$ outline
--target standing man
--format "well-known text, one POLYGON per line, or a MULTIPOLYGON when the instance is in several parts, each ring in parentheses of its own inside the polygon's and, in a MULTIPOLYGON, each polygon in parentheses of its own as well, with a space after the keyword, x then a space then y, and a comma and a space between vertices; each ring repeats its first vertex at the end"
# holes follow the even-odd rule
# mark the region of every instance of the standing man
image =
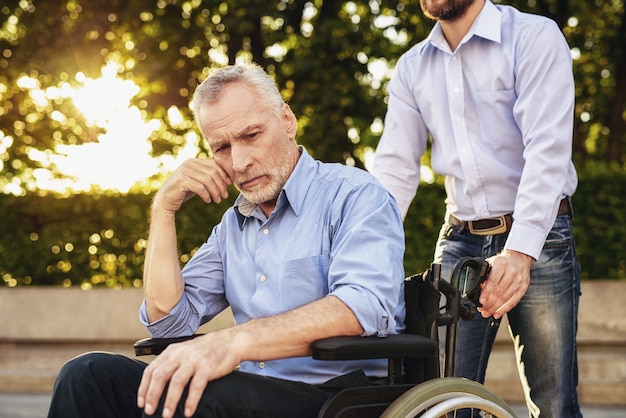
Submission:
POLYGON ((577 177, 571 159, 574 95, 574 86, 569 48, 557 25, 548 18, 522 13, 512 7, 497 5, 488 0, 419 0, 424 13, 437 21, 428 38, 416 45, 401 57, 389 86, 389 103, 384 132, 376 152, 373 172, 395 197, 404 217, 416 192, 420 178, 420 161, 430 136, 432 140, 432 167, 445 176, 447 213, 436 247, 435 262, 443 263, 442 277, 449 277, 456 260, 467 255, 488 258, 492 268, 480 297, 482 317, 458 325, 455 374, 482 382, 495 335, 489 317, 500 318, 507 313, 529 412, 533 416, 561 418, 580 416, 577 394, 577 367, 576 338, 580 277, 571 226, 572 211, 570 198, 576 189, 577 177))
POLYGON ((48 418, 132 417, 151 416, 168 417, 315 417, 334 388, 369 385, 369 377, 385 377, 386 360, 342 361, 320 361, 309 358, 311 342, 322 338, 343 335, 384 335, 402 332, 405 312, 403 297, 404 236, 400 214, 392 197, 372 175, 360 169, 315 161, 295 140, 298 121, 269 76, 257 65, 236 65, 217 70, 197 88, 193 103, 196 120, 211 150, 212 158, 188 159, 155 195, 144 272, 145 301, 139 315, 153 337, 173 337, 194 334, 199 327, 230 305, 237 325, 169 347, 149 365, 126 357, 100 353, 86 354, 67 363, 58 375, 48 418), (178 258, 175 215, 186 200, 196 195, 208 204, 226 199, 231 183, 241 192, 233 207, 228 209, 205 243, 181 271, 178 258))

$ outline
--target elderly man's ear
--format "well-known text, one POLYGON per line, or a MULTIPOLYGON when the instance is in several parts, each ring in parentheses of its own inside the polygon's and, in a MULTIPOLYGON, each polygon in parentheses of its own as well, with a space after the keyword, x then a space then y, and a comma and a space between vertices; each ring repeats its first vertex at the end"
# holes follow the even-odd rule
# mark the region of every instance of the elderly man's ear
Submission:
POLYGON ((289 133, 291 138, 295 139, 295 135, 297 130, 297 119, 288 104, 285 103, 282 109, 282 118, 285 124, 285 128, 288 134, 289 133))

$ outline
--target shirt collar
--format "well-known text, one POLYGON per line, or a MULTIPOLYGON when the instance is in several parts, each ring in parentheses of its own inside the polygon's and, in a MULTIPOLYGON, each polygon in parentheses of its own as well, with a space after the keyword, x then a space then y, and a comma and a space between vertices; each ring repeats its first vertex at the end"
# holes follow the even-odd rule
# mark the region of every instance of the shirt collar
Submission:
POLYGON ((477 17, 470 31, 470 33, 488 40, 499 43, 501 42, 501 35, 502 15, 500 10, 490 1, 486 1, 485 5, 477 17))
MULTIPOLYGON (((465 43, 475 35, 494 42, 500 43, 501 39, 501 21, 502 17, 500 11, 491 1, 487 0, 484 6, 461 43, 465 43)), ((439 22, 437 22, 423 43, 419 53, 422 54, 429 47, 435 47, 439 49, 449 49, 439 22)))
MULTIPOLYGON (((291 208, 296 216, 299 216, 303 206, 305 197, 310 186, 317 171, 317 166, 315 161, 308 153, 304 147, 298 146, 301 154, 295 167, 284 186, 278 198, 275 211, 287 204, 291 208)), ((234 207, 240 228, 243 228, 248 218, 252 216, 260 217, 258 205, 250 202, 240 193, 235 202, 234 207)))

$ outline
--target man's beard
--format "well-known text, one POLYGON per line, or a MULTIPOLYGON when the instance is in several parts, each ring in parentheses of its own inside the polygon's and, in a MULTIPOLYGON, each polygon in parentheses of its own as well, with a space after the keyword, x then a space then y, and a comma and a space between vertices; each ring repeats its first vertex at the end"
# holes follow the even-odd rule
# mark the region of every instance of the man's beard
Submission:
MULTIPOLYGON (((243 196, 250 202, 258 205, 264 203, 269 202, 277 198, 282 190, 290 175, 292 169, 291 164, 294 159, 294 153, 287 147, 282 160, 279 166, 275 167, 265 174, 270 180, 268 184, 256 187, 252 190, 240 190, 243 196)), ((257 174, 246 174, 238 179, 238 184, 244 182, 246 178, 254 178, 257 174)))
POLYGON ((440 2, 436 0, 420 0, 420 5, 424 13, 428 18, 445 21, 453 21, 458 19, 464 15, 468 9, 474 2, 476 0, 444 0, 440 2))
POLYGON ((256 205, 271 201, 277 198, 287 180, 289 175, 289 171, 285 171, 284 166, 271 169, 266 175, 271 180, 268 184, 256 187, 252 190, 239 190, 247 200, 256 205))

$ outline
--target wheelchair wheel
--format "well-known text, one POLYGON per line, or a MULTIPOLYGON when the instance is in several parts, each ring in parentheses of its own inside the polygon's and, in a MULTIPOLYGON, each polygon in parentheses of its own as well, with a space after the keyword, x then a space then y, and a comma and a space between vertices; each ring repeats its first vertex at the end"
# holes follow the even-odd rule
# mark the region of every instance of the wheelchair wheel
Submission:
POLYGON ((486 387, 476 382, 461 378, 447 377, 427 381, 407 391, 390 405, 381 416, 381 418, 403 418, 414 417, 429 418, 455 416, 458 411, 465 409, 470 409, 476 412, 482 412, 481 416, 504 418, 515 418, 515 414, 506 403, 486 387), (455 415, 446 415, 453 412, 455 415))

